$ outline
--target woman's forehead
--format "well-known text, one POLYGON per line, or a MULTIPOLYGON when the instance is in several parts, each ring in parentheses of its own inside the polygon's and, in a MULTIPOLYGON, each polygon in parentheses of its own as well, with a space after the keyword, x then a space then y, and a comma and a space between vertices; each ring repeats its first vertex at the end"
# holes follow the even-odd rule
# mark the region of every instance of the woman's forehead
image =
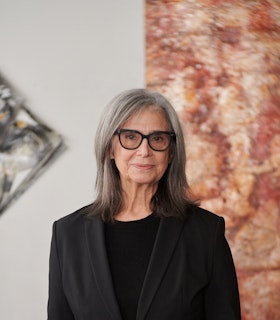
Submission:
POLYGON ((132 113, 129 116, 125 121, 126 122, 132 119, 140 119, 143 117, 148 117, 156 114, 159 117, 163 118, 168 122, 169 122, 167 117, 164 111, 160 106, 154 105, 148 105, 146 106, 136 110, 132 113))
POLYGON ((142 125, 147 124, 153 125, 153 123, 158 126, 160 124, 166 127, 166 124, 169 128, 169 122, 164 111, 159 107, 148 107, 140 110, 138 110, 131 114, 128 118, 122 125, 131 124, 129 123, 142 125))

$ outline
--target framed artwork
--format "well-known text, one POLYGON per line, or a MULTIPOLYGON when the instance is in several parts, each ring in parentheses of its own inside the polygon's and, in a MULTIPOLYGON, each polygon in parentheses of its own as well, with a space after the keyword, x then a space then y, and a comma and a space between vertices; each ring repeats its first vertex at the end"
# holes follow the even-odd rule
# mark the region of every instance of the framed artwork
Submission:
POLYGON ((48 126, 31 112, 31 110, 26 106, 22 97, 8 84, 4 78, 0 76, 0 215, 19 197, 60 153, 65 149, 65 145, 62 136, 48 126))

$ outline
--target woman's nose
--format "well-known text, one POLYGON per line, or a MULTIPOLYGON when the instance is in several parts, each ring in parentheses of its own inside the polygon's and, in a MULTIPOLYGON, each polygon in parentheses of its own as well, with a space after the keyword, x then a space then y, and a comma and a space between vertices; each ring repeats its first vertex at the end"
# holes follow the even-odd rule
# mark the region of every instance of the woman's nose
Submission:
POLYGON ((145 137, 142 141, 141 145, 138 147, 137 152, 139 154, 143 156, 149 156, 152 151, 152 150, 149 145, 148 143, 148 139, 146 138, 145 137))

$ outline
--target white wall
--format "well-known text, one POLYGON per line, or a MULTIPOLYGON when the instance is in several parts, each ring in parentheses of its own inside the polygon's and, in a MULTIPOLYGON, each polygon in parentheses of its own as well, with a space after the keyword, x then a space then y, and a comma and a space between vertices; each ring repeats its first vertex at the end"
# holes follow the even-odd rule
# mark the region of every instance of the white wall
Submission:
POLYGON ((95 169, 93 151, 93 138, 102 109, 115 94, 125 89, 144 86, 144 6, 142 0, 27 0, 0 0, 0 71, 24 96, 30 109, 50 126, 66 137, 68 148, 47 170, 0 218, 0 320, 31 320, 46 319, 46 311, 48 284, 48 261, 52 222, 57 219, 92 201, 94 193, 94 181, 95 169))

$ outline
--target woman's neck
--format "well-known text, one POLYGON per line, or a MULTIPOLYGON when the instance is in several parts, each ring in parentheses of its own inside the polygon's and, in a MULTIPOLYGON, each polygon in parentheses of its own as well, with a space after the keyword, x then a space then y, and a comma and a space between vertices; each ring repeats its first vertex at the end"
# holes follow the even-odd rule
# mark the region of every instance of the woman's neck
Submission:
POLYGON ((131 188, 127 191, 123 191, 123 205, 121 211, 116 215, 115 219, 121 221, 129 221, 142 219, 146 217, 152 213, 151 206, 151 200, 156 190, 154 186, 141 186, 136 188, 131 188))

